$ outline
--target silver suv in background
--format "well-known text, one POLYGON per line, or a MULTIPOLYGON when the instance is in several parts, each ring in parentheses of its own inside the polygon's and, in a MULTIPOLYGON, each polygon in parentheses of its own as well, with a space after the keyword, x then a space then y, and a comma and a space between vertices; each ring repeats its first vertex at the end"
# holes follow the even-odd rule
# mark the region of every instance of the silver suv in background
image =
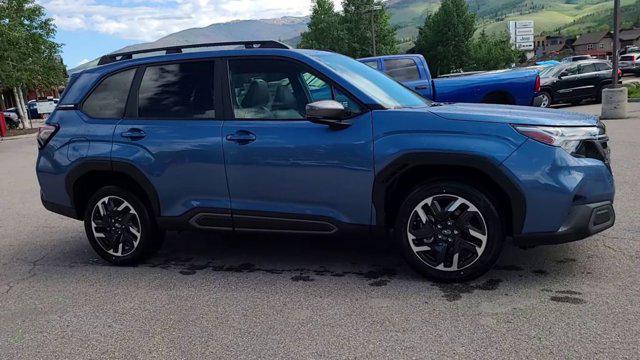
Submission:
POLYGON ((619 60, 619 67, 623 75, 631 73, 637 76, 640 74, 640 63, 639 65, 640 57, 640 53, 632 53, 626 54, 621 56, 619 60))

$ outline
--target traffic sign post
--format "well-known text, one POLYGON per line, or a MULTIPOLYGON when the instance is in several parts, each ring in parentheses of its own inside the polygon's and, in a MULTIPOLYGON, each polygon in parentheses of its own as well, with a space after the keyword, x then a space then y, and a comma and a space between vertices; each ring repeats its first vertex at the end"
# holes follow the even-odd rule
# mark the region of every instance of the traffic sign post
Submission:
POLYGON ((535 49, 534 43, 535 27, 534 21, 530 20, 520 20, 518 21, 509 21, 509 30, 511 42, 517 50, 531 52, 535 49))

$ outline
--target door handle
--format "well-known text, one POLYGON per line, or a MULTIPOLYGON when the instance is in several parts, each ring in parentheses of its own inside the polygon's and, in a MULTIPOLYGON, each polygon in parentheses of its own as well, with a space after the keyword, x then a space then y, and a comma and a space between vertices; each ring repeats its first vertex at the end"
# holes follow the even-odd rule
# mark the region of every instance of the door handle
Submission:
POLYGON ((127 138, 131 140, 138 140, 143 139, 146 135, 146 134, 143 130, 135 128, 133 128, 121 133, 121 137, 127 138))
POLYGON ((240 130, 232 134, 227 135, 226 138, 227 141, 235 142, 242 145, 243 144, 247 144, 255 141, 256 139, 256 135, 248 131, 242 130, 240 130))
POLYGON ((415 89, 418 90, 425 90, 429 88, 427 85, 418 85, 420 86, 416 86, 415 89))

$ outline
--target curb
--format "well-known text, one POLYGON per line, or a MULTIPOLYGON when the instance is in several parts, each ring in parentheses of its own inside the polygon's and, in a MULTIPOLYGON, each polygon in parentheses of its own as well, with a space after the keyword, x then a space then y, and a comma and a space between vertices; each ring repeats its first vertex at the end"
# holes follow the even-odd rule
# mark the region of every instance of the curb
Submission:
POLYGON ((34 134, 29 134, 13 136, 9 137, 0 137, 0 142, 6 141, 23 139, 28 138, 33 138, 37 137, 37 133, 32 133, 34 134))

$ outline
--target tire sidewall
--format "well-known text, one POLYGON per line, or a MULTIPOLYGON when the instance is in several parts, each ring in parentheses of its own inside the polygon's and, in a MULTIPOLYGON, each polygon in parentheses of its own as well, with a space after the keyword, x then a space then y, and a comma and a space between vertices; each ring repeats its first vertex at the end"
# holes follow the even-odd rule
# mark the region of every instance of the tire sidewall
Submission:
POLYGON ((495 264, 501 252, 504 242, 504 235, 503 222, 494 204, 494 200, 484 192, 462 182, 439 181, 434 183, 425 184, 414 189, 400 207, 395 226, 395 239, 404 257, 415 270, 430 279, 442 282, 450 282, 471 280, 484 274, 495 264), (470 266, 461 270, 448 272, 434 269, 423 262, 413 251, 409 243, 406 231, 410 217, 415 207, 426 198, 442 194, 456 195, 466 199, 476 206, 481 213, 486 223, 488 234, 486 247, 482 255, 470 266))
POLYGON ((84 216, 84 221, 85 231, 90 244, 100 257, 109 262, 116 265, 132 265, 147 257, 154 249, 154 241, 157 233, 155 224, 151 219, 148 209, 134 194, 122 188, 115 186, 107 186, 98 190, 90 199, 87 205, 84 216), (132 253, 121 257, 110 254, 102 248, 94 236, 91 224, 91 219, 93 210, 98 201, 108 196, 116 196, 128 202, 134 209, 138 215, 141 228, 141 237, 137 247, 132 253))
POLYGON ((539 94, 542 96, 546 96, 548 100, 548 105, 546 106, 542 106, 542 103, 540 107, 545 108, 550 108, 550 107, 552 104, 552 98, 550 93, 546 91, 543 91, 539 94))

